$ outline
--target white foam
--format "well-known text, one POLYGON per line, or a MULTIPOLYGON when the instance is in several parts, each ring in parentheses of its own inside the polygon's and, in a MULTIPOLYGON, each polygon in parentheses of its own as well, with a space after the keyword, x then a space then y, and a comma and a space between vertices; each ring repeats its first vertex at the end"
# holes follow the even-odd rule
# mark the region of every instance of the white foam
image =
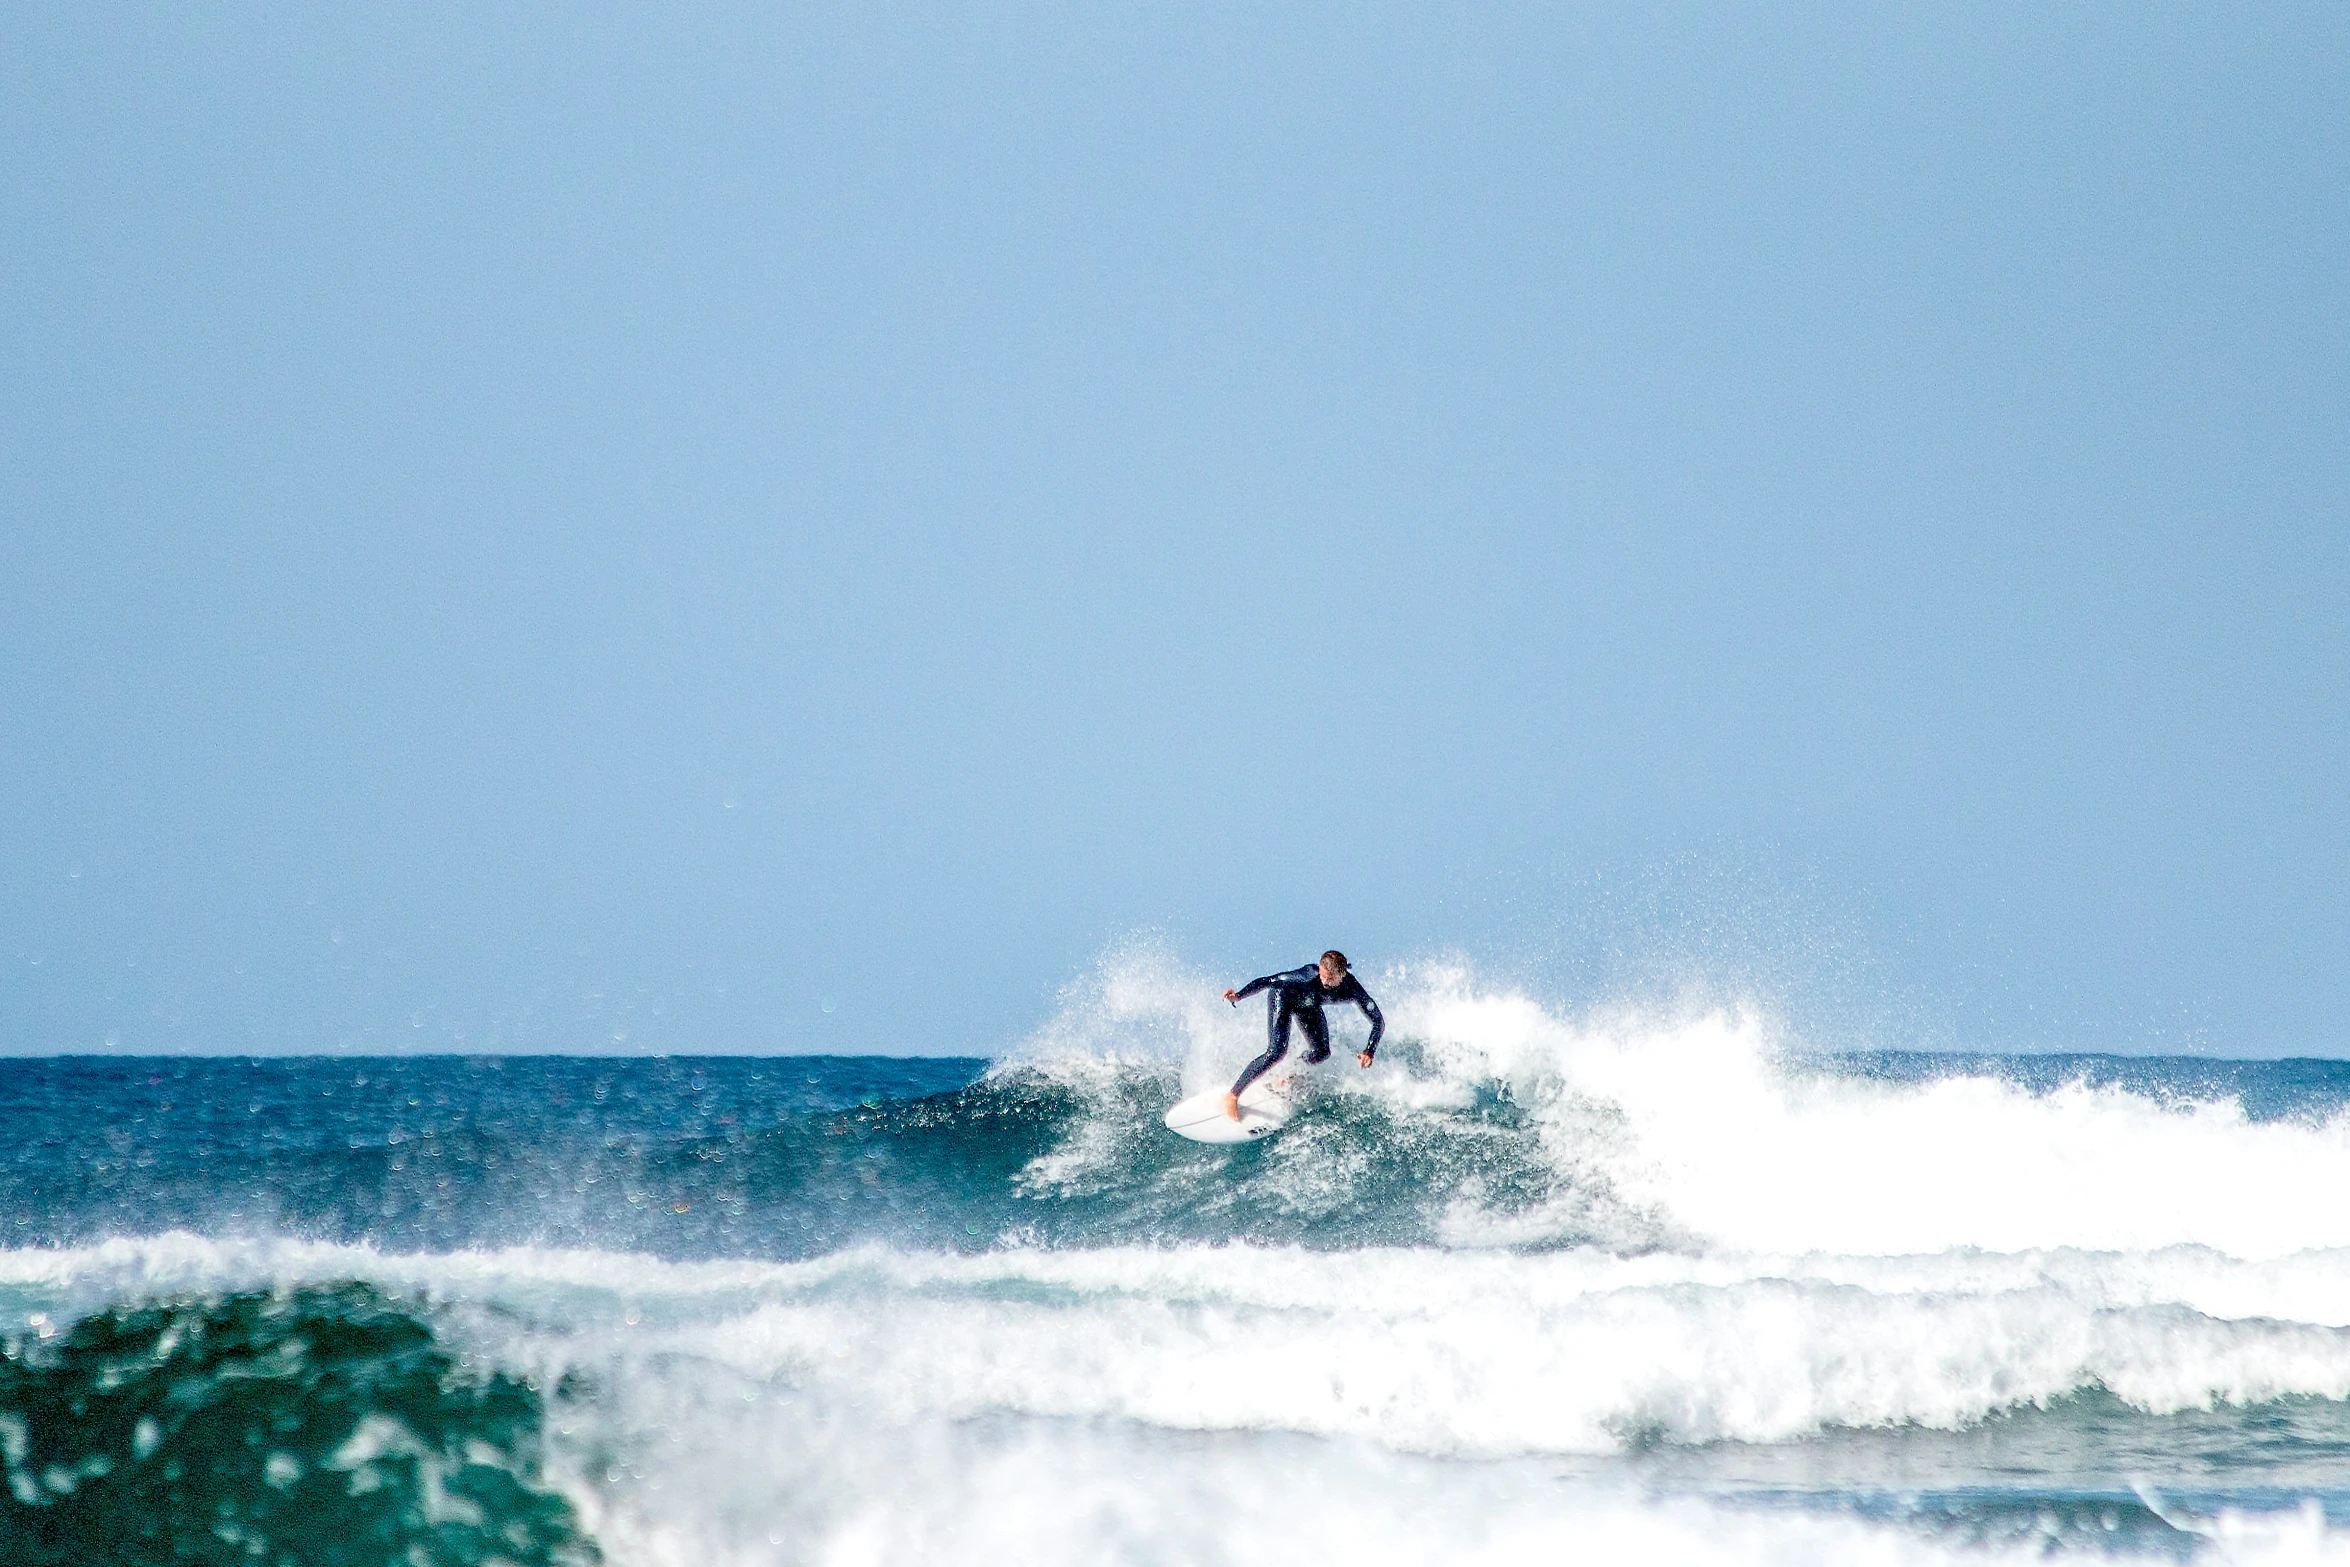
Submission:
MULTIPOLYGON (((76 1249, 0 1252, 0 1311, 120 1295, 357 1278, 502 1310, 460 1313, 444 1326, 460 1347, 543 1379, 583 1369, 597 1391, 551 1414, 550 1464, 617 1563, 1186 1560, 1243 1563, 1336 1555, 1364 1563, 1552 1561, 1569 1538, 1579 1561, 1903 1563, 1985 1559, 1896 1527, 1804 1513, 1755 1513, 1695 1498, 1660 1502, 1561 1477, 1543 1459, 1616 1452, 1634 1438, 1778 1440, 1837 1423, 1951 1425, 2097 1383, 2149 1411, 2299 1393, 2350 1397, 2350 1251, 2247 1262, 2206 1249, 1910 1256, 1453 1252, 1410 1248, 1335 1254, 1240 1246, 951 1255, 870 1248, 797 1264, 669 1263, 638 1256, 532 1249, 442 1255, 173 1235, 76 1249)), ((2246 1561, 2339 1561, 2350 1553, 2321 1518, 2200 1520, 2246 1561)))
MULTIPOLYGON (((834 1567, 893 1567, 897 1564, 1175 1562, 1240 1566, 1332 1560, 1373 1567, 1440 1562, 1509 1566, 1558 1563, 1904 1567, 2042 1561, 2067 1531, 2056 1521, 2019 1539, 1972 1546, 1831 1511, 1757 1510, 1692 1496, 1653 1499, 1614 1485, 1566 1479, 1537 1464, 1432 1462, 1353 1441, 1307 1442, 1209 1435, 1175 1442, 1146 1428, 1096 1422, 904 1420, 851 1399, 715 1387, 674 1359, 644 1359, 605 1381, 606 1413, 649 1438, 613 1451, 601 1473, 574 1471, 568 1485, 613 1562, 628 1567, 716 1567, 792 1560, 834 1567)), ((2179 1524, 2214 1539, 2222 1559, 2248 1564, 2350 1562, 2350 1542, 2313 1510, 2200 1518, 2169 1509, 2179 1524)))
POLYGON ((1748 1249, 1890 1254, 1971 1247, 2003 1252, 2062 1246, 2127 1251, 2197 1243, 2247 1258, 2350 1245, 2350 1206, 2307 1199, 2350 1182, 2350 1120, 2252 1122, 2235 1100, 2172 1107, 2122 1089, 2071 1085, 2043 1095, 1985 1076, 1906 1084, 1790 1072, 1756 1024, 1716 1016, 1660 1033, 1621 1022, 1550 1038, 1571 1091, 1621 1110, 1625 1131, 1612 1179, 1627 1202, 1652 1205, 1702 1242, 1748 1249))
POLYGON ((1902 1258, 1466 1253, 1393 1249, 1336 1253, 1244 1247, 926 1254, 867 1249, 802 1264, 671 1264, 637 1257, 532 1250, 397 1258, 361 1248, 224 1243, 172 1236, 66 1252, 0 1252, 0 1310, 47 1311, 124 1295, 349 1277, 515 1308, 583 1354, 632 1343, 722 1364, 755 1381, 821 1386, 903 1423, 1003 1415, 1122 1420, 1167 1430, 1289 1432, 1447 1457, 1609 1453, 1640 1439, 1778 1441, 1831 1426, 1956 1425, 2098 1385, 2153 1413, 2298 1395, 2350 1398, 2350 1251, 2246 1263, 2205 1250, 1902 1258))
MULTIPOLYGON (((1174 1429, 1292 1431, 1448 1456, 1612 1452, 1634 1439, 1777 1441, 1832 1425, 1958 1425, 2000 1409, 2100 1385, 2150 1412, 2304 1394, 2350 1396, 2350 1331, 2331 1325, 2209 1316, 2172 1297, 2163 1269, 2063 1258, 2027 1282, 1955 1257, 1933 1277, 1859 1283, 1868 1269, 1848 1261, 1470 1257, 1421 1251, 1328 1254, 1230 1248, 946 1258, 869 1252, 836 1259, 740 1317, 696 1335, 697 1348, 759 1376, 806 1376, 844 1388, 905 1420, 996 1413, 1126 1419, 1174 1429)), ((2258 1285, 2240 1276, 2214 1282, 2184 1263, 2174 1272, 2244 1303, 2258 1285)), ((2323 1269, 2337 1280, 2350 1258, 2332 1256, 2323 1269)))
POLYGON ((1442 1562, 1484 1567, 1554 1567, 1563 1560, 1608 1567, 1673 1562, 1695 1567, 1917 1567, 1961 1560, 1992 1564, 2042 1559, 2035 1548, 1961 1552, 1891 1528, 1833 1515, 1740 1513, 1694 1501, 1652 1502, 1560 1482, 1534 1471, 1430 1465, 1342 1446, 1265 1455, 1224 1443, 1177 1450, 1098 1430, 1031 1429, 1014 1436, 926 1429, 871 1448, 852 1439, 842 1454, 837 1426, 830 1461, 792 1443, 779 1451, 741 1440, 728 1444, 729 1466, 707 1447, 691 1456, 731 1496, 821 1496, 816 1505, 772 1510, 774 1546, 759 1534, 755 1501, 710 1504, 710 1480, 693 1488, 703 1512, 652 1504, 602 1510, 598 1531, 617 1561, 636 1567, 681 1567, 792 1560, 838 1567, 891 1567, 900 1563, 1097 1567, 1102 1562, 1229 1564, 1244 1567, 1332 1561, 1376 1567, 1442 1562), (749 1523, 713 1526, 712 1515, 749 1523))

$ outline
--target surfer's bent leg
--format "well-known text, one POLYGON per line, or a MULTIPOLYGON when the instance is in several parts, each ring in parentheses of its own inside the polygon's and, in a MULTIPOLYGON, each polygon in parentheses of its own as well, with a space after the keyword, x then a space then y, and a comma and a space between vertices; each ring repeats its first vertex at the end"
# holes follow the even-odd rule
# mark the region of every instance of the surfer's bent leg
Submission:
POLYGON ((1267 1050, 1249 1064, 1234 1083, 1231 1093, 1237 1096, 1286 1055, 1291 1011, 1280 1005, 1278 994, 1268 1004, 1269 1045, 1267 1050))
POLYGON ((1310 1046, 1303 1060, 1309 1064, 1318 1063, 1327 1059, 1331 1052, 1327 1022, 1324 1012, 1318 1007, 1299 1008, 1297 1018, 1310 1046))

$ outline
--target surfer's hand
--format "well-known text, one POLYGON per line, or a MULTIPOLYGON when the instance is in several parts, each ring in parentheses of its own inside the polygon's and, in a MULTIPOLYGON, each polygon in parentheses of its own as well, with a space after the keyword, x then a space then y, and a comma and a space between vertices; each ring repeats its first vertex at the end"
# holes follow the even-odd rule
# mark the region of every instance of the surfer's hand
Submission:
POLYGON ((1222 994, 1223 998, 1230 1004, 1236 1005, 1239 998, 1237 990, 1227 988, 1222 994))
POLYGON ((1369 1069, 1373 1064, 1374 1057, 1370 1051, 1366 1050, 1358 1054, 1358 1063, 1362 1068, 1369 1069))

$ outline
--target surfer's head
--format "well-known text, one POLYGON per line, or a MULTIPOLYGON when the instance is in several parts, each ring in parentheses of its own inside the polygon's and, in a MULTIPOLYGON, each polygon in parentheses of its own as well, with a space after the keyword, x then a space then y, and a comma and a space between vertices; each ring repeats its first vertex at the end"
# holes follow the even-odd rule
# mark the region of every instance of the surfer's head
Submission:
POLYGON ((1332 948, 1322 954, 1319 961, 1319 977, 1323 985, 1334 987, 1343 981, 1349 972, 1348 961, 1343 953, 1332 948))

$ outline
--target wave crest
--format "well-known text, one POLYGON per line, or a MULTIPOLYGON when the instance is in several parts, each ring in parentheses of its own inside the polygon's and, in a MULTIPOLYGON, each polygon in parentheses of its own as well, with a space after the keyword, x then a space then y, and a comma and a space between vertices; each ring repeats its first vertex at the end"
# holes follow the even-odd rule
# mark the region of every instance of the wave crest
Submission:
MULTIPOLYGON (((1020 1175, 1027 1194, 1101 1198, 1125 1183, 1136 1191, 1178 1166, 1196 1201, 1247 1215, 1351 1213, 1353 1227, 1328 1239, 1518 1245, 1599 1244, 1630 1252, 1659 1246, 1888 1255, 1968 1247, 2000 1251, 2202 1245, 2247 1258, 2350 1244, 2350 1209, 2303 1196, 2350 1188, 2350 1114, 2257 1119, 2224 1088, 2191 1094, 2089 1079, 2036 1085, 1960 1060, 1935 1075, 1891 1074, 1805 1052, 1765 1017, 1733 1010, 1666 1019, 1630 1011, 1571 1017, 1518 992, 1482 986, 1462 965, 1399 967, 1371 977, 1391 1025, 1377 1068, 1361 1073, 1340 1053, 1311 1075, 1318 1113, 1281 1138, 1210 1166, 1159 1147, 1150 1098, 1226 1082, 1261 1045, 1261 1019, 1216 1003, 1213 982, 1155 952, 1116 958, 1029 1046, 995 1068, 993 1085, 1048 1084, 1071 1099, 1070 1117, 1020 1175)), ((1234 1230, 1279 1239, 1320 1239, 1309 1232, 1234 1230)))

